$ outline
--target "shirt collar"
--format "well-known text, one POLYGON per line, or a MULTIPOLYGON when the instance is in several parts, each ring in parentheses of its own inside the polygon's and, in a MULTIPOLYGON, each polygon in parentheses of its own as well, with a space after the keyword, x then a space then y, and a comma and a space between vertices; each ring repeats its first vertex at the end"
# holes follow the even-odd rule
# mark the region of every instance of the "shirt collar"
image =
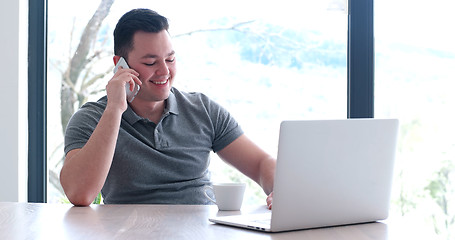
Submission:
MULTIPOLYGON (((176 98, 173 92, 173 89, 171 89, 169 96, 165 101, 166 106, 164 110, 163 115, 167 115, 172 114, 178 115, 179 111, 178 110, 178 106, 176 98)), ((123 113, 123 118, 131 125, 132 125, 138 121, 145 119, 136 114, 132 108, 128 105, 128 106, 127 110, 123 113)))
POLYGON ((177 115, 179 114, 177 101, 173 90, 175 88, 172 88, 169 95, 168 99, 166 101, 166 106, 164 111, 165 115, 167 113, 171 113, 177 115))

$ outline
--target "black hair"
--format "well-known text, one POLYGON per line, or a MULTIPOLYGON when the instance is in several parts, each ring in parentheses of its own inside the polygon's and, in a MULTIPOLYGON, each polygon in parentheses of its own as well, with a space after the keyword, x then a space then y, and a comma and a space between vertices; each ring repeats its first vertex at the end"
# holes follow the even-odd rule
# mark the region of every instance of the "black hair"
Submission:
POLYGON ((114 54, 126 58, 129 52, 133 47, 133 37, 136 32, 141 31, 152 33, 156 33, 160 32, 164 30, 168 31, 169 27, 168 20, 163 16, 152 10, 148 9, 141 8, 139 9, 134 9, 124 14, 119 20, 113 33, 114 37, 114 54))

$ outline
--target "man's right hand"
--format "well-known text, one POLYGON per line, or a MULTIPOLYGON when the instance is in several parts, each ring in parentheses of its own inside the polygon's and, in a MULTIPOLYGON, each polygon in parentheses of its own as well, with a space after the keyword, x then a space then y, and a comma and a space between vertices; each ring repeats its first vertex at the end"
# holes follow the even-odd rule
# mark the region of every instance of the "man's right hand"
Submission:
POLYGON ((130 85, 130 90, 132 90, 132 86, 135 84, 141 85, 142 83, 139 78, 139 73, 132 69, 124 69, 120 66, 119 69, 114 75, 111 79, 106 86, 106 90, 108 98, 108 107, 112 107, 117 108, 121 111, 124 112, 127 108, 125 85, 128 84, 130 85))

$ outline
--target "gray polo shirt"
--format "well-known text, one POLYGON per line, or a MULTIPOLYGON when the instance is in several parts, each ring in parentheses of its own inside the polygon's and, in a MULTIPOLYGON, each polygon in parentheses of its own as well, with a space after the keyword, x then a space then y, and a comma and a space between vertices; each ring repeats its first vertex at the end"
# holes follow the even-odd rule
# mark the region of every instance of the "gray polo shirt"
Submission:
MULTIPOLYGON (((225 109, 201 93, 185 93, 172 88, 161 120, 156 124, 139 116, 129 107, 123 114, 113 161, 105 183, 101 191, 105 203, 144 203, 167 204, 210 204, 203 193, 203 187, 210 184, 209 161, 209 155, 211 151, 217 152, 239 137, 243 132, 239 125, 225 109)), ((73 115, 67 127, 65 137, 65 154, 74 149, 82 148, 90 137, 103 113, 107 103, 106 96, 95 102, 87 103, 73 115)))

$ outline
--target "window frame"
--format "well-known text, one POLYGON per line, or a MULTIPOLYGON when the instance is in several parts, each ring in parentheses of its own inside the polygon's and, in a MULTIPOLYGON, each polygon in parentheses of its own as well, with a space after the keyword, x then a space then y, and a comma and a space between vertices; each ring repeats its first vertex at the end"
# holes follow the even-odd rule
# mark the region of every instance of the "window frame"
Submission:
POLYGON ((347 65, 348 71, 347 81, 348 85, 347 90, 347 110, 348 118, 374 118, 374 66, 375 68, 374 58, 375 54, 374 49, 374 0, 349 0, 348 7, 348 34, 347 65))
POLYGON ((47 102, 47 14, 47 0, 29 0, 29 14, 28 73, 28 123, 29 127, 28 144, 28 195, 28 202, 47 202, 47 102))
MULTIPOLYGON (((47 121, 47 83, 47 0, 29 0, 29 41, 28 100, 29 108, 28 112, 29 136, 28 165, 28 202, 47 202, 47 121)), ((348 12, 347 83, 347 118, 374 118, 374 33, 373 22, 374 18, 373 11, 374 0, 348 0, 348 12)))

